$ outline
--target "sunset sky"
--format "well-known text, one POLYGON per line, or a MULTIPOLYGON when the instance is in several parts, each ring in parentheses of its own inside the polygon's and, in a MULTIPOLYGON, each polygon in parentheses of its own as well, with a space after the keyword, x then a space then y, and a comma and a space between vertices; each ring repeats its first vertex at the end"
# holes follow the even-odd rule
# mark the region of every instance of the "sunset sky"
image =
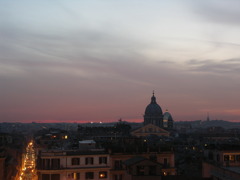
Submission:
POLYGON ((118 1, 112 0, 59 0, 55 1, 45 0, 14 0, 8 1, 0 0, 0 122, 97 122, 101 121, 108 122, 116 121, 120 118, 127 121, 143 121, 144 108, 149 104, 153 89, 158 102, 164 112, 167 108, 175 121, 206 119, 208 112, 211 119, 220 119, 234 121, 240 121, 240 0, 232 0, 122 0, 118 1))

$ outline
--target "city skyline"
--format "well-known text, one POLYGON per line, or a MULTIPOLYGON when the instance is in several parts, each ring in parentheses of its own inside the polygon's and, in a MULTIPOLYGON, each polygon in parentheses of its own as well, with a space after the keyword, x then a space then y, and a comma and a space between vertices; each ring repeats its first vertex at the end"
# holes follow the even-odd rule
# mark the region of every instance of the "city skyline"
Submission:
POLYGON ((218 119, 232 121, 240 121, 240 85, 239 81, 240 59, 240 18, 240 1, 234 0, 198 0, 194 1, 186 0, 181 1, 173 0, 168 2, 152 0, 148 1, 139 0, 129 1, 123 0, 119 2, 113 1, 83 1, 79 2, 75 0, 51 2, 46 0, 40 1, 0 1, 0 109, 0 122, 108 122, 116 121, 120 118, 127 121, 142 122, 145 109, 149 103, 154 89, 157 102, 164 112, 167 108, 175 121, 205 120, 209 112, 210 119, 218 119))

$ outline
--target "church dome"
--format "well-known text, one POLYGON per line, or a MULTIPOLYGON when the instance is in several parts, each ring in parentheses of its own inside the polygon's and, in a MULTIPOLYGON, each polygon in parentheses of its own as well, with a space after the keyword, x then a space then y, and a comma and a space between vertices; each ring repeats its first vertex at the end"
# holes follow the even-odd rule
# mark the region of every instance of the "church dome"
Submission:
POLYGON ((167 110, 163 115, 163 120, 173 121, 173 119, 171 115, 167 110))
POLYGON ((167 109, 166 111, 163 115, 163 124, 164 128, 171 129, 173 128, 173 123, 174 123, 173 119, 171 115, 168 111, 167 109))
POLYGON ((154 93, 151 99, 151 103, 146 107, 145 111, 145 115, 150 116, 148 115, 153 116, 162 115, 162 110, 160 106, 156 103, 156 97, 154 95, 154 93))

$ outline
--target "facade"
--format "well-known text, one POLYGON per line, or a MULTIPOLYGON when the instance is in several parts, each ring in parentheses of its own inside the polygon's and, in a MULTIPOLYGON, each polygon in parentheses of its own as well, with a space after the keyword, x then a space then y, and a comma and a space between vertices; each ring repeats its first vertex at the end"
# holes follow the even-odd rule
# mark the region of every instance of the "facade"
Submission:
POLYGON ((106 139, 116 138, 123 137, 128 137, 130 134, 131 127, 128 123, 124 122, 120 119, 119 122, 114 125, 110 126, 92 126, 86 127, 79 125, 78 126, 78 134, 80 138, 85 139, 106 139))
POLYGON ((174 155, 172 152, 158 153, 146 153, 136 156, 136 154, 128 153, 113 153, 111 152, 107 153, 103 151, 90 151, 84 153, 80 151, 55 151, 47 152, 42 152, 38 159, 37 166, 38 180, 85 180, 89 179, 100 180, 116 180, 135 179, 142 174, 139 173, 135 170, 140 167, 145 169, 145 175, 152 176, 156 179, 160 179, 164 175, 175 175, 176 171, 174 167, 174 155), (134 158, 139 158, 139 156, 141 161, 130 163, 134 158), (134 168, 133 172, 128 170, 132 168, 130 167, 134 168))
POLYGON ((170 134, 169 132, 155 125, 151 124, 148 124, 142 127, 132 131, 131 134, 136 137, 146 137, 152 135, 160 136, 164 136, 168 137, 170 134))
MULTIPOLYGON (((91 144, 89 146, 85 144, 86 141, 80 141, 78 146, 85 146, 75 150, 41 150, 38 155, 36 169, 38 177, 38 180, 86 180, 90 179, 95 180, 118 180, 133 179, 141 175, 135 171, 135 170, 140 167, 145 169, 145 177, 154 176, 155 179, 165 175, 175 175, 176 173, 174 157, 174 153, 171 151, 150 150, 149 148, 143 149, 141 147, 140 139, 133 146, 137 149, 127 147, 131 146, 126 141, 120 145, 120 142, 111 143, 109 142, 106 148, 100 148, 91 140, 91 144), (134 171, 129 171, 133 167, 134 171), (150 171, 149 167, 154 168, 150 171), (133 159, 139 159, 137 161, 133 159)), ((130 143, 134 144, 134 142, 130 143)))
POLYGON ((152 124, 161 128, 168 129, 172 129, 173 127, 173 119, 171 115, 168 111, 163 114, 162 109, 157 103, 156 100, 156 98, 153 91, 153 95, 152 95, 150 104, 146 107, 144 117, 144 126, 150 124, 152 124))
POLYGON ((12 180, 19 179, 17 178, 21 175, 19 173, 21 168, 22 162, 22 157, 21 155, 23 151, 24 143, 24 139, 22 136, 14 135, 15 134, 0 133, 0 180, 12 180))
POLYGON ((5 167, 4 169, 5 165, 5 157, 1 157, 0 155, 0 179, 4 179, 4 171, 5 167))
POLYGON ((78 151, 79 152, 73 151, 53 151, 51 152, 41 152, 41 156, 38 160, 37 165, 37 172, 39 180, 68 180, 101 179, 109 179, 110 172, 109 159, 109 155, 102 152, 93 152, 85 153, 78 151))
POLYGON ((124 164, 126 167, 125 180, 140 180, 138 179, 145 180, 145 179, 148 180, 148 179, 155 180, 160 180, 162 175, 162 170, 161 172, 162 166, 161 164, 148 159, 140 156, 136 156, 136 157, 131 158, 124 162, 124 164))
POLYGON ((214 180, 230 180, 228 179, 235 180, 239 180, 240 178, 240 151, 239 149, 237 150, 206 150, 205 152, 205 156, 207 159, 202 164, 202 176, 205 178, 211 178, 214 180))

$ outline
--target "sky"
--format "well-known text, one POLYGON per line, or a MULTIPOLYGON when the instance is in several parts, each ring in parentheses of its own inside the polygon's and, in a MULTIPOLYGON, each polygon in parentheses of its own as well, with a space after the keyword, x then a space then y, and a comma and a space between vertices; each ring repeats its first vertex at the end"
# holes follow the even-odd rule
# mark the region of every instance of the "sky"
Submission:
POLYGON ((240 0, 234 0, 147 0, 123 0, 119 1, 111 0, 67 0, 50 1, 46 0, 14 0, 8 1, 0 0, 0 122, 113 122, 121 118, 125 121, 134 122, 142 122, 145 109, 150 102, 153 90, 158 102, 164 113, 167 108, 175 121, 205 120, 208 114, 213 119, 236 121, 240 121, 240 23, 240 0))

